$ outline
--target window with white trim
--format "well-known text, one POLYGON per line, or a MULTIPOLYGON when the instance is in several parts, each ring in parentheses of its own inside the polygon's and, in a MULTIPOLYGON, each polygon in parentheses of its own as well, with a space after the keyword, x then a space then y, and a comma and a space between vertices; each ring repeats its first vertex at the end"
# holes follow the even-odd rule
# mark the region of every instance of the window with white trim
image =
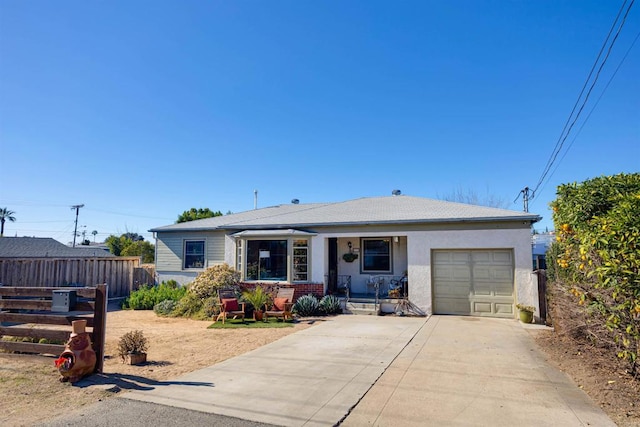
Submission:
POLYGON ((361 238, 361 250, 362 254, 361 265, 361 269, 363 273, 392 273, 392 267, 391 238, 361 238))
POLYGON ((239 238, 236 242, 236 269, 238 272, 242 271, 243 257, 243 246, 242 242, 244 242, 240 239, 239 238))
POLYGON ((287 256, 288 258, 288 242, 285 238, 284 240, 247 240, 246 267, 245 276, 247 280, 287 281, 288 274, 287 256))
POLYGON ((293 241, 293 281, 308 281, 308 239, 297 239, 293 241))
POLYGON ((276 237, 272 239, 268 239, 237 238, 236 243, 236 262, 237 270, 243 272, 243 280, 252 281, 297 282, 308 282, 311 278, 311 268, 309 256, 310 252, 309 239, 296 237, 276 237))
POLYGON ((205 267, 205 240, 192 240, 190 241, 185 241, 184 252, 184 269, 201 269, 205 267))

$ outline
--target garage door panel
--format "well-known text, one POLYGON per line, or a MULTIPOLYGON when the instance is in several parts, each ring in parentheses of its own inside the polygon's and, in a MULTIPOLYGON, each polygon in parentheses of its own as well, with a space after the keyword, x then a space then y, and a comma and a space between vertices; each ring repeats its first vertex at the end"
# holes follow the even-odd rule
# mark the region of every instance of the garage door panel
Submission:
POLYGON ((432 253, 433 265, 434 312, 444 314, 458 314, 493 317, 505 317, 514 318, 514 272, 512 250, 497 250, 437 251, 432 253))
POLYGON ((491 252, 487 251, 482 251, 484 252, 472 252, 471 257, 474 263, 489 263, 491 262, 493 258, 491 252))
POLYGON ((512 267, 502 266, 497 266, 492 269, 492 278, 495 280, 499 280, 511 282, 513 281, 513 272, 512 267))
POLYGON ((513 317, 514 313, 514 311, 513 304, 509 302, 510 303, 495 303, 495 310, 494 308, 495 313, 508 315, 508 317, 513 317))
POLYGON ((492 251, 492 253, 493 263, 496 264, 500 263, 502 264, 511 266, 513 262, 512 256, 512 252, 509 250, 503 250, 499 251, 492 251))
POLYGON ((492 313, 492 306, 491 302, 474 302, 472 312, 479 313, 492 313))
POLYGON ((473 269, 473 276, 474 280, 478 281, 479 280, 491 280, 492 278, 491 270, 489 267, 485 266, 474 266, 473 269))
POLYGON ((468 299, 470 292, 470 286, 468 282, 446 282, 448 283, 440 284, 436 285, 436 290, 437 294, 442 296, 446 298, 463 298, 468 299))
POLYGON ((454 251, 453 253, 452 251, 451 261, 454 263, 465 264, 465 265, 469 262, 470 258, 470 254, 468 252, 460 251, 454 251))
POLYGON ((470 281, 471 277, 471 273, 467 267, 462 267, 454 265, 450 265, 446 266, 440 266, 435 270, 434 275, 435 278, 445 281, 449 280, 454 281, 458 281, 463 280, 470 281))
POLYGON ((474 283, 473 292, 471 293, 477 296, 492 296, 493 292, 490 285, 479 285, 478 283, 474 283))
POLYGON ((510 297, 512 301, 513 299, 514 294, 513 289, 513 285, 510 283, 503 283, 501 284, 497 284, 494 288, 493 292, 495 296, 510 297))
POLYGON ((445 264, 449 265, 456 264, 461 264, 465 265, 468 264, 471 255, 467 252, 454 251, 456 252, 448 251, 450 252, 435 252, 433 255, 433 259, 435 264, 445 264))
POLYGON ((443 314, 448 314, 465 315, 469 313, 470 309, 470 304, 468 300, 464 301, 460 299, 454 298, 443 298, 438 300, 438 313, 443 314))

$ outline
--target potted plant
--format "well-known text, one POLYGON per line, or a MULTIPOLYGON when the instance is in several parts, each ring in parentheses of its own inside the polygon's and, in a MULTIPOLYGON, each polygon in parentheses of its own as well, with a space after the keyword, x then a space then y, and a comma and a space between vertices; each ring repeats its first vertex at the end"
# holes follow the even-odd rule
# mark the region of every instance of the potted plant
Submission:
POLYGON ((260 321, 263 317, 263 309, 269 300, 269 296, 264 290, 261 286, 256 286, 254 289, 245 291, 241 294, 244 300, 252 305, 253 309, 254 316, 254 320, 260 321))
POLYGON ((532 323, 533 318, 533 314, 536 310, 534 306, 530 306, 521 304, 516 304, 516 308, 520 309, 519 310, 519 313, 520 321, 524 323, 532 323))
POLYGON ((144 336, 142 331, 138 330, 134 330, 126 333, 120 339, 118 345, 118 354, 122 359, 123 363, 127 363, 131 365, 135 365, 145 363, 147 359, 148 340, 144 336))
POLYGON ((358 254, 350 252, 343 254, 343 260, 350 263, 357 259, 358 258, 358 254))

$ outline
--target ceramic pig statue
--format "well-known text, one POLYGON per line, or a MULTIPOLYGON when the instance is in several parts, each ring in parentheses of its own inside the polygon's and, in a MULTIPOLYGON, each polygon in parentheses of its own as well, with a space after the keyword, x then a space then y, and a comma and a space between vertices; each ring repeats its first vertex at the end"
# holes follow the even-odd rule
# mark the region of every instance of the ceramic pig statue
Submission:
POLYGON ((73 332, 70 337, 63 352, 55 363, 62 377, 59 381, 75 383, 85 376, 93 373, 96 362, 96 355, 92 347, 90 336, 85 330, 87 320, 77 320, 72 322, 73 332))

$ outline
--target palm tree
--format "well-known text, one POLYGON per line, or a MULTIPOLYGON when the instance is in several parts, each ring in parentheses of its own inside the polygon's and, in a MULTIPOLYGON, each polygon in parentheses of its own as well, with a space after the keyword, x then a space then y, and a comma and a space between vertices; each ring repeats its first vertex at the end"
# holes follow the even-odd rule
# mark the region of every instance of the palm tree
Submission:
POLYGON ((5 207, 6 208, 0 208, 0 237, 2 237, 4 233, 4 229, 5 223, 7 220, 11 222, 15 222, 16 218, 13 216, 16 212, 8 210, 9 209, 5 207))
POLYGON ((97 233, 98 235, 98 231, 97 230, 93 230, 91 233, 94 237, 94 242, 95 244, 95 240, 97 233))

